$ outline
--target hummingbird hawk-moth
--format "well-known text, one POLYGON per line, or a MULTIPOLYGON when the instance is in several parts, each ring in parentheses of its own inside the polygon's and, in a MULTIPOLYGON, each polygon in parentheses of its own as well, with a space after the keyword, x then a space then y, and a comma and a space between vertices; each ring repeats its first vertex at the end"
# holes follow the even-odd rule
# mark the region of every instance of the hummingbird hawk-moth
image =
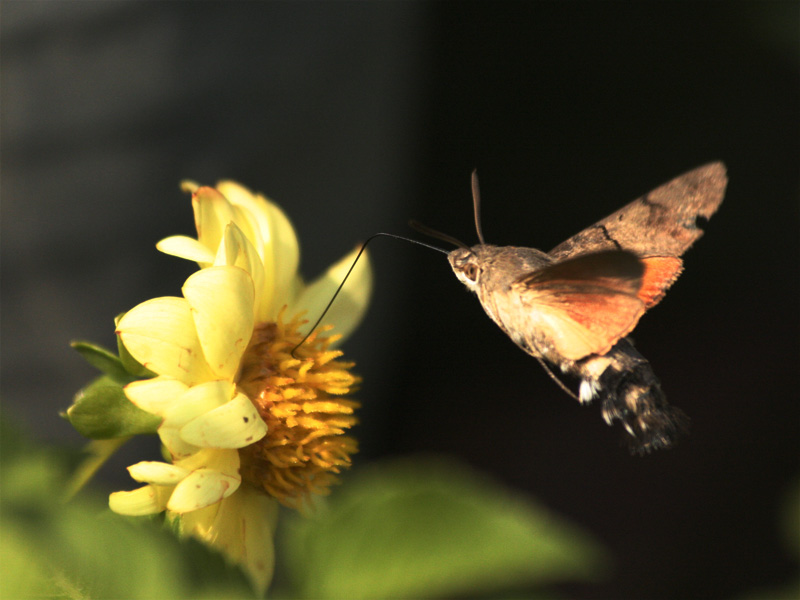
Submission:
POLYGON ((679 409, 669 405, 651 366, 627 337, 647 310, 656 305, 681 273, 683 265, 680 257, 703 233, 697 221, 710 218, 722 203, 727 181, 725 166, 719 161, 695 169, 651 191, 545 253, 534 248, 490 245, 484 242, 479 219, 479 196, 475 172, 472 179, 476 227, 480 244, 469 247, 448 236, 438 236, 461 246, 447 255, 456 277, 477 296, 487 314, 517 345, 548 368, 546 362, 580 379, 578 398, 582 404, 597 398, 602 402, 602 415, 609 425, 619 420, 627 431, 632 452, 641 454, 671 446, 688 428, 688 417, 679 409))

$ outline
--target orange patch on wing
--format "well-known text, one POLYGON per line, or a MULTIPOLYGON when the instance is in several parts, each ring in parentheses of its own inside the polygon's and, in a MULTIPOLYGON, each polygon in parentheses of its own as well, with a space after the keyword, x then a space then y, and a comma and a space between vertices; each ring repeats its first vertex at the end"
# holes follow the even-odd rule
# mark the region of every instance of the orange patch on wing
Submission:
POLYGON ((645 301, 637 295, 641 289, 645 263, 630 252, 605 251, 575 257, 522 276, 512 284, 512 288, 518 295, 520 306, 512 309, 521 308, 528 317, 530 329, 527 333, 540 340, 542 345, 553 348, 562 359, 578 360, 592 354, 604 355, 618 341, 632 330, 645 310, 645 301))
POLYGON ((636 295, 644 302, 647 309, 656 305, 662 298, 668 289, 678 277, 682 271, 682 260, 676 257, 664 256, 641 258, 645 268, 642 278, 642 285, 636 295))
POLYGON ((549 306, 551 317, 555 318, 559 324, 555 331, 551 332, 550 337, 561 355, 570 360, 577 360, 591 354, 605 355, 617 341, 632 331, 645 309, 641 300, 635 296, 617 293, 566 294, 559 299, 561 311, 551 311, 555 306, 549 306))

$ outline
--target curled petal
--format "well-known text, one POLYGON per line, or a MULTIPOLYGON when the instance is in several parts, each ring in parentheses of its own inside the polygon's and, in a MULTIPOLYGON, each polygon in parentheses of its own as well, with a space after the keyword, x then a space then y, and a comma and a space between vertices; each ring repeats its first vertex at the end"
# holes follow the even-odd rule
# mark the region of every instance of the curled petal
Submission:
POLYGON ((184 298, 162 297, 149 300, 138 305, 126 313, 118 322, 117 333, 132 356, 147 368, 159 374, 173 377, 189 385, 202 381, 215 378, 204 357, 189 304, 184 298))
POLYGON ((185 236, 178 235, 168 237, 160 241, 156 244, 156 248, 163 253, 196 262, 202 267, 212 264, 214 260, 214 252, 195 239, 185 236))
POLYGON ((263 267, 264 280, 256 290, 259 299, 257 316, 259 320, 264 320, 271 315, 272 303, 275 292, 275 278, 276 268, 272 243, 272 235, 270 227, 270 217, 266 202, 263 198, 254 196, 248 189, 235 182, 227 181, 222 181, 217 184, 218 189, 226 196, 238 213, 247 214, 247 219, 254 232, 253 237, 249 238, 255 247, 263 267))
POLYGON ((181 467, 157 461, 142 461, 128 467, 128 470, 132 478, 137 481, 160 485, 176 485, 191 472, 181 467))
POLYGON ((215 252, 222 238, 223 232, 228 223, 234 220, 234 216, 230 204, 222 194, 213 188, 204 186, 197 189, 193 194, 192 201, 195 217, 195 223, 200 243, 215 252))
POLYGON ((219 181, 216 188, 229 200, 232 205, 243 213, 248 213, 248 221, 252 223, 253 230, 258 230, 258 235, 249 239, 256 247, 259 255, 264 259, 264 244, 268 243, 271 238, 268 211, 264 199, 253 195, 247 188, 235 182, 229 181, 219 181))
POLYGON ((259 261, 263 261, 263 240, 259 223, 253 214, 248 210, 235 204, 231 206, 234 213, 234 224, 238 226, 246 237, 251 243, 256 251, 256 253, 259 257, 259 261))
POLYGON ((138 407, 148 412, 162 416, 165 410, 190 388, 181 381, 168 377, 160 376, 151 379, 135 381, 125 386, 124 391, 129 400, 138 407))
POLYGON ((227 265, 240 267, 250 274, 255 292, 254 311, 257 318, 264 312, 262 307, 267 301, 266 295, 272 294, 271 290, 265 290, 265 276, 263 262, 254 245, 245 234, 234 222, 227 227, 215 259, 215 265, 227 265))
POLYGON ((241 478, 233 477, 212 469, 198 469, 182 480, 175 488, 167 504, 167 509, 179 513, 183 513, 197 510, 218 502, 234 493, 238 488, 241 482, 241 478))
POLYGON ((168 488, 162 488, 152 485, 148 485, 141 488, 131 491, 116 492, 109 495, 109 506, 111 510, 119 514, 134 516, 138 516, 162 512, 166 507, 166 498, 168 495, 168 488))
POLYGON ((184 295, 190 306, 196 329, 206 360, 219 378, 232 379, 252 334, 254 322, 254 291, 252 279, 246 271, 237 267, 211 267, 197 272, 188 278, 182 289, 184 295))
POLYGON ((164 419, 163 426, 180 428, 193 419, 228 403, 235 394, 235 388, 232 382, 221 380, 204 383, 191 387, 171 406, 164 411, 164 419))
POLYGON ((251 444, 263 438, 267 431, 267 427, 253 404, 246 395, 240 393, 228 403, 198 417, 186 424, 181 430, 181 437, 188 443, 203 447, 226 448, 241 448, 251 444))
POLYGON ((162 425, 158 430, 159 437, 162 443, 167 450, 174 461, 185 459, 197 452, 200 448, 184 441, 180 434, 180 428, 167 426, 162 425))
MULTIPOLYGON (((321 324, 329 324, 334 326, 333 333, 346 337, 356 328, 365 314, 372 288, 372 271, 368 254, 365 250, 321 324)), ((350 268, 359 250, 357 248, 330 267, 325 274, 305 288, 291 309, 298 310, 307 309, 306 315, 312 324, 328 304, 350 268)))

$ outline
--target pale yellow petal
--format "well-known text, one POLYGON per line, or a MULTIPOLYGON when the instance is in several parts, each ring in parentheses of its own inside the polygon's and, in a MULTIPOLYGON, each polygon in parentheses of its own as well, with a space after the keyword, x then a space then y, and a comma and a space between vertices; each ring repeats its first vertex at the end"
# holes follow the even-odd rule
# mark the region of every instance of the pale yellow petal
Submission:
POLYGON ((132 356, 147 368, 159 374, 173 377, 189 385, 202 381, 215 378, 204 357, 189 304, 184 298, 162 297, 149 300, 138 305, 126 313, 120 320, 117 326, 117 333, 132 356))
POLYGON ((290 221, 283 211, 273 202, 265 200, 267 208, 270 231, 270 241, 274 264, 274 292, 271 307, 274 312, 271 316, 275 316, 285 302, 297 273, 300 259, 299 246, 295 231, 290 221))
MULTIPOLYGON (((289 220, 279 207, 259 194, 255 196, 248 190, 232 182, 221 182, 218 186, 230 199, 233 204, 240 206, 252 217, 255 231, 257 227, 261 234, 261 246, 257 246, 257 251, 262 260, 265 276, 263 290, 258 293, 264 298, 260 305, 264 309, 257 313, 260 319, 274 318, 285 302, 285 298, 298 267, 299 259, 299 247, 294 230, 289 220)), ((252 242, 257 245, 259 240, 252 238, 252 242)))
POLYGON ((230 222, 226 228, 220 245, 214 258, 214 266, 239 266, 252 275, 253 271, 250 265, 259 265, 263 272, 263 261, 254 244, 251 237, 235 222, 230 222))
MULTIPOLYGON (((266 202, 262 199, 257 197, 249 190, 243 186, 233 181, 219 181, 216 188, 229 200, 231 204, 239 208, 248 213, 251 221, 259 231, 259 236, 263 244, 269 243, 270 236, 269 217, 266 207, 266 202)), ((263 256, 263 248, 258 249, 259 254, 263 256)), ((250 239, 255 244, 257 239, 250 239)))
POLYGON ((253 193, 247 188, 237 182, 230 180, 222 180, 217 182, 216 189, 222 193, 227 198, 231 204, 251 208, 254 197, 253 193))
POLYGON ((190 193, 194 193, 199 189, 200 185, 196 182, 192 180, 187 180, 180 181, 180 189, 185 192, 190 193))
POLYGON ((256 197, 250 190, 235 182, 229 181, 222 181, 217 184, 217 188, 227 197, 232 204, 248 214, 254 229, 260 234, 251 238, 251 242, 256 246, 257 252, 261 258, 265 273, 265 293, 268 305, 270 305, 274 286, 274 274, 275 270, 274 255, 271 245, 272 235, 269 221, 270 217, 266 202, 261 196, 256 197))
POLYGON ((206 530, 204 539, 221 550, 232 560, 242 566, 250 578, 255 588, 262 596, 272 579, 274 564, 274 536, 279 506, 276 500, 248 485, 243 485, 235 494, 223 500, 211 527, 206 530))
POLYGON ((267 433, 267 427, 253 404, 246 395, 240 393, 228 403, 198 417, 186 424, 181 430, 181 437, 188 443, 203 447, 228 448, 242 448, 259 440, 267 433))
POLYGON ((168 451, 173 461, 184 459, 198 452, 200 448, 184 441, 180 435, 180 428, 167 426, 162 425, 158 430, 158 434, 161 441, 164 446, 168 451))
POLYGON ((109 495, 109 506, 111 510, 119 514, 134 516, 140 516, 150 514, 158 513, 164 510, 166 506, 164 488, 159 488, 150 484, 141 488, 131 491, 115 492, 109 495))
POLYGON ((233 204, 232 209, 234 213, 234 220, 255 249, 260 261, 263 261, 263 239, 260 226, 257 220, 251 212, 245 208, 239 205, 233 204))
MULTIPOLYGON (((372 272, 368 252, 364 251, 322 322, 321 325, 329 324, 334 326, 332 333, 346 337, 358 326, 366 311, 372 291, 372 272)), ((306 308, 306 317, 310 322, 300 329, 308 329, 323 312, 351 267, 360 248, 356 248, 328 269, 328 271, 302 291, 291 308, 293 313, 306 308)))
POLYGON ((128 470, 132 478, 137 481, 160 485, 175 485, 188 475, 191 472, 179 466, 157 461, 142 461, 128 467, 128 470))
POLYGON ((240 237, 236 236, 227 235, 227 240, 225 233, 230 232, 231 227, 235 227, 236 231, 240 231, 234 222, 230 222, 226 227, 221 240, 214 257, 213 266, 233 266, 240 253, 240 237))
POLYGON ((129 400, 138 407, 148 412, 162 416, 167 408, 189 389, 187 385, 176 379, 169 377, 160 376, 150 379, 135 381, 125 386, 124 391, 129 400))
POLYGON ((235 396, 235 388, 232 382, 225 380, 218 380, 200 384, 190 388, 170 406, 166 408, 163 413, 164 421, 162 426, 172 428, 180 428, 193 419, 205 413, 213 410, 229 402, 235 396))
POLYGON ((175 488, 167 504, 167 509, 179 513, 190 512, 213 504, 234 493, 241 483, 241 479, 233 477, 212 469, 198 469, 182 480, 175 488))
POLYGON ((274 564, 274 538, 279 506, 275 499, 244 483, 235 493, 220 502, 198 510, 179 515, 180 532, 184 535, 190 535, 219 550, 232 562, 241 566, 253 583, 253 586, 262 596, 272 579, 274 564))
POLYGON ((237 267, 211 267, 199 271, 188 278, 182 289, 184 295, 190 306, 196 329, 206 361, 220 378, 232 379, 238 369, 240 360, 252 335, 254 323, 254 291, 252 279, 246 271, 237 267))
POLYGON ((175 463, 181 467, 192 471, 205 468, 215 470, 232 477, 239 477, 240 458, 238 451, 233 449, 225 449, 203 448, 191 456, 175 463))
MULTIPOLYGON (((206 543, 211 544, 209 533, 212 529, 218 514, 228 499, 227 498, 219 502, 191 512, 180 514, 168 511, 167 515, 171 519, 177 519, 181 535, 190 535, 206 543)), ((234 493, 231 497, 235 497, 238 494, 234 493)))
POLYGON ((234 216, 230 204, 222 194, 213 188, 205 186, 197 189, 193 194, 192 201, 195 217, 195 223, 199 241, 213 252, 215 252, 221 240, 225 227, 233 220, 234 216))
POLYGON ((156 248, 163 253, 196 262, 202 267, 210 265, 214 260, 214 252, 194 238, 180 235, 176 235, 165 238, 156 244, 156 248))
POLYGON ((264 321, 262 306, 269 300, 265 297, 265 276, 262 258, 258 253, 255 246, 235 223, 230 223, 226 230, 214 261, 214 265, 227 265, 240 267, 249 273, 252 279, 255 293, 254 312, 258 321, 264 321))

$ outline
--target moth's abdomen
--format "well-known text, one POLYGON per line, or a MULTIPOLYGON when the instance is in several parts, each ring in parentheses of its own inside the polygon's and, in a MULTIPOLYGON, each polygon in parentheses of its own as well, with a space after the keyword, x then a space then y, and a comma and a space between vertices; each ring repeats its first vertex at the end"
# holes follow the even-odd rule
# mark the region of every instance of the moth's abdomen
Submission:
POLYGON ((689 420, 683 411, 669 404, 649 363, 627 340, 621 340, 606 356, 589 358, 577 364, 578 372, 583 378, 581 389, 581 400, 586 401, 584 390, 600 399, 603 417, 609 425, 619 420, 627 432, 626 440, 632 454, 646 454, 654 450, 669 448, 688 432, 689 420))

